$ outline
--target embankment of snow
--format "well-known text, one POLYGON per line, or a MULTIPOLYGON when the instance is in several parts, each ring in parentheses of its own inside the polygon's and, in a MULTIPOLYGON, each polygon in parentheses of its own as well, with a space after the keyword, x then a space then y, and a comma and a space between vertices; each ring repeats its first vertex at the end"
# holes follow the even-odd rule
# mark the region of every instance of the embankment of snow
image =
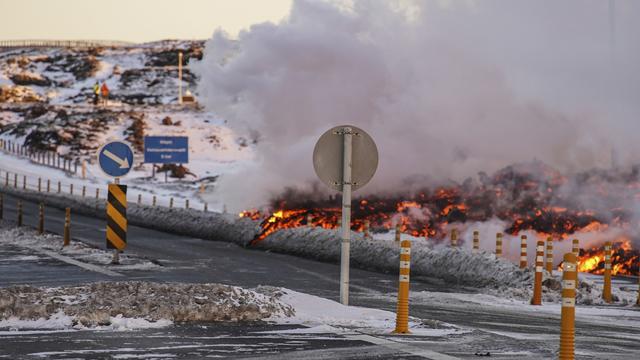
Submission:
POLYGON ((156 283, 150 282, 101 282, 81 286, 67 287, 43 288, 27 286, 16 286, 0 289, 0 329, 13 328, 31 328, 110 327, 116 329, 156 326, 165 326, 175 322, 203 321, 216 322, 220 321, 231 322, 260 320, 276 316, 292 316, 294 312, 291 306, 280 302, 277 297, 233 286, 213 284, 156 283))
MULTIPOLYGON (((416 276, 424 276, 440 278, 452 284, 481 287, 521 287, 532 282, 533 272, 529 269, 520 269, 512 263, 502 258, 496 258, 494 254, 483 252, 474 254, 464 249, 441 246, 432 247, 432 243, 421 239, 412 241, 411 260, 411 275, 416 276)), ((256 245, 257 247, 330 262, 338 262, 340 258, 341 241, 339 231, 319 228, 302 227, 282 230, 272 234, 256 245)), ((351 251, 351 262, 355 267, 397 274, 399 266, 399 246, 394 241, 384 240, 365 240, 361 234, 352 232, 351 251)))
MULTIPOLYGON (((230 242, 246 247, 260 230, 256 222, 247 218, 240 218, 236 215, 179 208, 169 208, 157 206, 139 205, 129 202, 127 210, 127 216, 129 224, 170 233, 211 240, 230 242)), ((34 202, 44 202, 46 206, 51 206, 58 209, 71 208, 73 213, 81 214, 99 218, 106 218, 106 200, 89 197, 83 197, 64 194, 39 192, 8 187, 3 187, 2 191, 10 195, 34 202)))

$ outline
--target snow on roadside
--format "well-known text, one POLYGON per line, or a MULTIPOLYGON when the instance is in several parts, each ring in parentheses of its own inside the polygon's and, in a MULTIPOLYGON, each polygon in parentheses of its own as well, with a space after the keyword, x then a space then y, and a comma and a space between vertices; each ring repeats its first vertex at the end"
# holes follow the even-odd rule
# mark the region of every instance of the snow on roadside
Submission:
MULTIPOLYGON (((372 334, 388 334, 395 329, 396 313, 377 309, 354 306, 345 306, 335 301, 287 289, 280 289, 279 300, 295 309, 295 315, 287 317, 278 316, 267 319, 282 324, 300 324, 310 327, 306 329, 296 329, 283 331, 287 333, 324 333, 351 332, 355 330, 372 334)), ((433 320, 425 320, 410 318, 409 327, 412 334, 424 336, 442 336, 465 332, 452 325, 433 320)), ((284 333, 280 329, 277 333, 284 333)))
POLYGON ((294 312, 291 306, 281 302, 274 296, 233 286, 217 284, 201 284, 134 282, 101 282, 84 285, 48 288, 42 288, 27 286, 14 286, 0 289, 0 330, 35 329, 82 329, 87 327, 106 330, 120 330, 168 326, 175 322, 205 321, 212 322, 227 322, 254 321, 277 316, 291 316, 294 312))
MULTIPOLYGON (((42 250, 51 251, 61 255, 64 255, 79 261, 96 265, 109 266, 112 259, 112 253, 105 250, 96 248, 79 241, 71 241, 70 245, 63 247, 63 239, 61 236, 48 233, 39 236, 34 230, 24 227, 11 227, 0 220, 0 244, 6 244, 34 250, 42 250)), ((120 259, 121 265, 115 266, 119 270, 157 270, 163 267, 151 261, 136 255, 127 253, 121 255, 120 259)))

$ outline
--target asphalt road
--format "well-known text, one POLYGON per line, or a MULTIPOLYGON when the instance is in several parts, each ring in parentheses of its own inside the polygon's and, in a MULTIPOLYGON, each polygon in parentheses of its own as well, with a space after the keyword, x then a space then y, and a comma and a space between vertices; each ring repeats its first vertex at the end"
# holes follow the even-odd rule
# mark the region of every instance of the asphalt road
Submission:
MULTIPOLYGON (((417 355, 416 349, 426 349, 461 358, 478 358, 477 354, 490 352, 493 358, 505 359, 528 358, 556 358, 559 334, 559 316, 516 311, 491 307, 481 308, 457 304, 412 301, 411 315, 424 319, 435 319, 466 328, 469 332, 455 336, 436 338, 379 336, 375 339, 333 335, 309 336, 303 347, 288 346, 286 336, 271 343, 257 335, 259 329, 276 326, 267 324, 250 324, 232 325, 216 324, 175 326, 165 330, 140 331, 125 335, 128 345, 116 341, 124 335, 112 332, 76 332, 32 334, 30 338, 0 337, 0 357, 17 358, 35 353, 39 356, 60 357, 61 348, 77 348, 86 352, 74 355, 82 358, 115 356, 122 348, 155 349, 185 358, 202 357, 193 351, 202 343, 202 349, 218 349, 216 336, 225 336, 227 341, 254 336, 253 342, 267 344, 262 347, 242 347, 243 351, 222 354, 226 357, 269 356, 275 352, 274 358, 360 359, 365 358, 435 358, 428 355, 417 355), (410 349, 390 345, 386 342, 409 344, 410 349), (172 335, 172 348, 162 347, 172 335), (212 339, 203 342, 202 337, 212 339)), ((232 244, 179 236, 131 226, 129 230, 127 251, 153 259, 165 268, 161 271, 125 271, 125 279, 134 280, 197 282, 216 282, 247 287, 262 285, 279 286, 335 300, 339 297, 339 266, 281 254, 242 248, 232 244)), ((640 349, 640 329, 614 320, 601 324, 588 320, 576 322, 578 359, 637 359, 640 349)), ((0 263, 0 287, 16 284, 57 285, 106 280, 122 280, 82 269, 50 259, 33 266, 0 263)), ((394 294, 397 290, 397 275, 351 269, 351 304, 395 311, 394 294)), ((72 238, 104 249, 104 221, 72 213, 72 238)), ((412 278, 412 291, 467 292, 472 290, 453 287, 436 279, 412 278)), ((47 208, 45 226, 47 231, 62 234, 64 213, 59 210, 47 208)), ((24 202, 26 225, 36 226, 37 204, 24 202)), ((5 197, 5 220, 15 219, 15 198, 5 197)), ((3 256, 17 256, 21 250, 5 246, 3 256)), ((206 353, 217 356, 222 353, 206 353)))

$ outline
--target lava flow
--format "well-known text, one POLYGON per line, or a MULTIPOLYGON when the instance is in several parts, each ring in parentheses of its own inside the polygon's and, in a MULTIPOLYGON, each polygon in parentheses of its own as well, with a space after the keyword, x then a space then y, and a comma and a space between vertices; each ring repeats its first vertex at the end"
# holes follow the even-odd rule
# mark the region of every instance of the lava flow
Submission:
MULTIPOLYGON (((635 216, 633 209, 640 197, 640 168, 634 168, 629 172, 597 170, 566 176, 540 162, 533 163, 510 166, 498 171, 492 177, 480 172, 478 179, 467 179, 462 184, 452 183, 436 187, 425 187, 410 194, 382 195, 371 195, 355 198, 353 203, 351 228, 355 231, 363 231, 365 221, 369 221, 371 232, 386 232, 399 224, 403 233, 419 237, 426 237, 436 242, 444 239, 449 223, 484 222, 497 219, 507 223, 504 233, 515 235, 526 230, 532 230, 544 237, 551 236, 559 240, 566 239, 576 232, 600 234, 613 227, 629 229, 635 216)), ((256 210, 243 212, 239 215, 261 221, 262 232, 255 237, 254 243, 262 240, 277 230, 304 226, 310 221, 311 225, 329 229, 336 228, 340 217, 339 196, 322 195, 318 190, 311 193, 288 189, 270 203, 270 210, 262 212, 256 210)), ((631 240, 616 245, 613 260, 613 274, 638 274, 639 251, 632 249, 631 240)), ((580 270, 598 273, 602 271, 604 258, 602 246, 582 251, 580 270)))

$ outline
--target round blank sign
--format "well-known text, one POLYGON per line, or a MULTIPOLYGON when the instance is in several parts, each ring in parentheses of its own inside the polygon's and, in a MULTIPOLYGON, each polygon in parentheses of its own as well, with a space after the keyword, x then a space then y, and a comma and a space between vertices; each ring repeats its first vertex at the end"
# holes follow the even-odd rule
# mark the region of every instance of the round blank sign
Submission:
POLYGON ((313 163, 315 172, 322 182, 331 188, 338 191, 342 191, 343 173, 343 168, 344 128, 351 128, 352 135, 352 190, 354 191, 360 188, 369 182, 375 173, 378 165, 378 153, 376 145, 372 138, 364 131, 357 127, 350 125, 344 125, 335 127, 327 131, 320 137, 315 146, 313 154, 313 163))

